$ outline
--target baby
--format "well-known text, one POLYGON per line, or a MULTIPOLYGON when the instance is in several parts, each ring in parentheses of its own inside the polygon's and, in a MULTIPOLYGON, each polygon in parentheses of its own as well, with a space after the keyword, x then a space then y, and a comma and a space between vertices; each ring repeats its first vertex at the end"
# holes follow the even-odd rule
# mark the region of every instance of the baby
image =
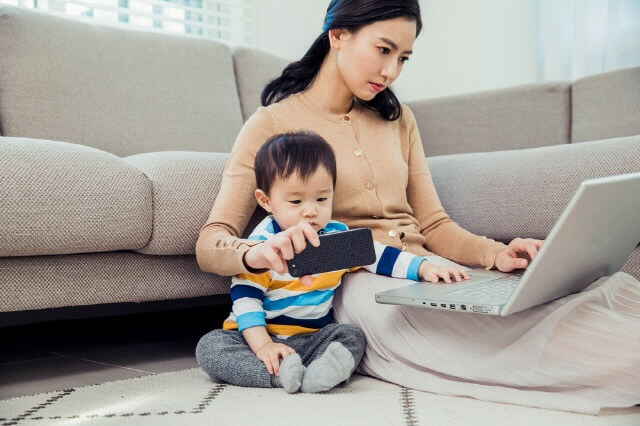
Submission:
MULTIPOLYGON (((356 368, 364 353, 366 343, 363 332, 354 325, 333 323, 332 299, 343 275, 358 268, 328 272, 306 277, 310 282, 271 270, 258 271, 254 274, 241 274, 233 277, 231 286, 232 312, 224 322, 222 330, 214 330, 205 337, 209 344, 206 350, 199 344, 197 349, 202 368, 212 377, 235 385, 261 387, 282 387, 289 393, 326 391, 347 380, 356 368)), ((332 203, 336 180, 336 162, 331 146, 318 135, 307 131, 275 135, 258 150, 254 163, 257 187, 255 194, 258 204, 270 214, 252 232, 248 239, 269 241, 288 229, 302 223, 309 225, 319 234, 348 230, 345 224, 332 220, 332 203)), ((362 267, 370 272, 408 279, 438 281, 439 277, 453 275, 452 269, 431 264, 421 257, 375 242, 376 263, 362 267)), ((292 252, 284 255, 286 259, 294 256, 292 252)), ((466 276, 465 271, 459 270, 460 276, 466 276)))

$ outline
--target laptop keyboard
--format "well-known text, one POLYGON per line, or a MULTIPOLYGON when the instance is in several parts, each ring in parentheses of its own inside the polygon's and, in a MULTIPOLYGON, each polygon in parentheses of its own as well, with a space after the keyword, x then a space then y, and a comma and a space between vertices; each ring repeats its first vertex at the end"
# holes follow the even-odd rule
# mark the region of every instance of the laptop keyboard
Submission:
POLYGON ((446 293, 449 296, 461 296, 470 299, 473 303, 482 304, 503 304, 507 301, 518 285, 520 281, 521 275, 515 275, 476 284, 446 293))

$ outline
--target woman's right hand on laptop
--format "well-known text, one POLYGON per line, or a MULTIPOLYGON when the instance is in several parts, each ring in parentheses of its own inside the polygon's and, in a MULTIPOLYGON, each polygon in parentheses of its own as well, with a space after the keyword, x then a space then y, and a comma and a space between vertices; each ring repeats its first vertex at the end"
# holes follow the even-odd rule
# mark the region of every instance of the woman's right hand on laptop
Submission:
POLYGON ((529 238, 516 238, 511 241, 507 247, 498 253, 495 262, 495 267, 502 272, 511 272, 516 269, 525 269, 535 257, 543 244, 544 240, 541 240, 529 238))

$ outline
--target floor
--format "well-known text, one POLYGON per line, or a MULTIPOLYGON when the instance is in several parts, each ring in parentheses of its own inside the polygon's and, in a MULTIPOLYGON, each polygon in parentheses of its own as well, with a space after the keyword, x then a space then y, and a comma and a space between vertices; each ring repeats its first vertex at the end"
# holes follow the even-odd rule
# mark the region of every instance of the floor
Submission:
MULTIPOLYGON (((194 352, 198 339, 205 333, 221 324, 227 314, 229 306, 203 307, 179 310, 92 319, 58 321, 21 326, 0 328, 0 400, 58 390, 62 390, 132 378, 183 370, 197 367, 194 352)), ((636 418, 615 415, 604 418, 594 418, 595 424, 620 425, 635 424, 636 418)), ((494 410, 496 415, 503 412, 504 406, 474 400, 482 412, 494 410)), ((637 406, 614 414, 627 414, 640 415, 637 406)), ((454 424, 468 423, 463 418, 454 424)))
POLYGON ((214 308, 204 307, 161 312, 92 319, 57 321, 21 326, 0 328, 0 340, 2 348, 0 352, 0 400, 49 391, 57 390, 197 367, 194 352, 199 337, 222 323, 228 308, 218 306, 214 308))

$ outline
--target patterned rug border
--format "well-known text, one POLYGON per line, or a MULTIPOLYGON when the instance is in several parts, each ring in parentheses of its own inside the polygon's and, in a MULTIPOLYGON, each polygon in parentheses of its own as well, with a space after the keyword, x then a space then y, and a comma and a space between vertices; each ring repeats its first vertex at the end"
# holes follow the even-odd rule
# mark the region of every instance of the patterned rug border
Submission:
MULTIPOLYGON (((225 390, 231 387, 227 384, 212 381, 213 386, 196 406, 188 410, 161 411, 155 412, 151 411, 95 414, 80 415, 76 414, 62 416, 35 416, 40 411, 49 407, 75 392, 83 390, 90 390, 106 385, 110 385, 127 382, 132 382, 158 376, 178 374, 201 370, 197 368, 190 368, 175 371, 149 374, 78 387, 45 392, 11 398, 0 401, 6 403, 22 400, 27 398, 40 399, 48 397, 44 402, 33 402, 37 404, 12 418, 0 417, 0 426, 19 425, 26 421, 78 420, 83 419, 89 420, 115 418, 124 418, 158 416, 170 415, 199 414, 203 413, 214 400, 225 390)), ((407 426, 415 426, 419 424, 415 410, 415 401, 412 389, 384 381, 380 381, 397 387, 399 401, 402 414, 402 423, 407 426)), ((370 376, 362 375, 362 377, 377 380, 379 380, 370 376)))
POLYGON ((18 425, 25 420, 35 421, 36 420, 56 420, 89 419, 123 417, 162 415, 173 414, 177 415, 184 414, 201 414, 209 405, 228 385, 223 383, 211 382, 215 385, 208 391, 206 396, 193 408, 189 410, 178 410, 171 413, 167 411, 156 412, 128 413, 114 413, 87 415, 83 416, 77 415, 40 417, 34 417, 35 414, 41 410, 50 406, 76 391, 87 390, 101 386, 135 381, 158 376, 194 371, 200 368, 192 368, 160 373, 154 373, 133 377, 77 387, 32 394, 1 400, 0 402, 7 403, 28 398, 43 398, 50 396, 45 402, 38 403, 17 416, 12 418, 0 417, 0 426, 18 425))
MULTIPOLYGON (((38 412, 61 401, 66 397, 78 391, 87 390, 93 390, 104 385, 116 385, 160 376, 186 373, 201 370, 198 368, 190 368, 181 370, 150 374, 88 385, 78 387, 38 393, 0 400, 0 402, 8 403, 26 399, 26 398, 35 399, 34 406, 11 418, 5 417, 0 417, 0 426, 19 425, 26 421, 76 420, 86 420, 141 417, 192 414, 202 414, 216 398, 225 390, 233 386, 223 383, 212 381, 213 386, 201 400, 191 409, 181 409, 170 411, 153 411, 89 414, 74 414, 50 416, 37 416, 38 412), (43 402, 37 402, 43 398, 48 398, 43 402)), ((397 387, 398 401, 401 407, 402 423, 407 426, 415 426, 419 424, 415 411, 413 390, 396 384, 381 381, 397 387)), ((364 375, 362 377, 376 380, 378 379, 364 375)))

